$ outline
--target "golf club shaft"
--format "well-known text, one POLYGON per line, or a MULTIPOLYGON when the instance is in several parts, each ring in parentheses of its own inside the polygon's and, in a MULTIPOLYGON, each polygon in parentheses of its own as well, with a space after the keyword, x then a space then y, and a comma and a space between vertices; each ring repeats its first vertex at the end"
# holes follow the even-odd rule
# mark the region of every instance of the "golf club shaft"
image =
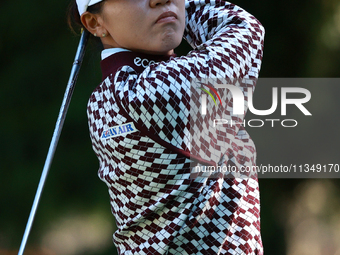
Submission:
POLYGON ((83 31, 80 40, 71 72, 64 96, 54 131, 42 173, 35 197, 28 220, 24 234, 19 251, 18 255, 23 255, 28 238, 33 224, 34 218, 36 213, 43 189, 54 155, 59 139, 66 115, 71 99, 79 72, 85 51, 85 49, 89 35, 88 31, 83 31))

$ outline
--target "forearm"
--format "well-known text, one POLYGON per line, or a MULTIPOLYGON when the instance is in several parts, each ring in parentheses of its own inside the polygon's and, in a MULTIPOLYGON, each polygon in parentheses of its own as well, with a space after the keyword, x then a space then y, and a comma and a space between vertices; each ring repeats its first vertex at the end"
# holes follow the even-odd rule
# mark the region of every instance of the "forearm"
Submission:
POLYGON ((234 40, 238 37, 245 37, 249 42, 258 43, 263 41, 264 33, 264 29, 260 22, 252 15, 240 7, 224 0, 213 0, 209 1, 195 0, 186 0, 186 27, 184 33, 184 37, 193 48, 196 49, 202 48, 214 43, 220 38, 234 40))

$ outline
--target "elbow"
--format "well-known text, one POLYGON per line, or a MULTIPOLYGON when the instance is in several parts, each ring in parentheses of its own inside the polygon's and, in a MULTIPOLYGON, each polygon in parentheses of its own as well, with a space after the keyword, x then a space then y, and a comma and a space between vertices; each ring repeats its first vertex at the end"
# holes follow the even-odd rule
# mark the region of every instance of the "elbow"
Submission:
POLYGON ((264 41, 265 35, 265 29, 263 25, 261 24, 259 20, 252 16, 252 18, 248 24, 248 30, 250 33, 250 44, 254 46, 255 46, 256 50, 260 47, 263 52, 264 41))
POLYGON ((265 33, 265 29, 263 25, 258 21, 259 25, 260 33, 261 41, 263 42, 264 41, 265 33))
POLYGON ((253 23, 252 26, 255 31, 257 35, 258 37, 259 35, 260 41, 264 42, 262 41, 264 41, 265 33, 265 29, 264 27, 259 20, 254 17, 253 16, 254 21, 251 23, 253 23))

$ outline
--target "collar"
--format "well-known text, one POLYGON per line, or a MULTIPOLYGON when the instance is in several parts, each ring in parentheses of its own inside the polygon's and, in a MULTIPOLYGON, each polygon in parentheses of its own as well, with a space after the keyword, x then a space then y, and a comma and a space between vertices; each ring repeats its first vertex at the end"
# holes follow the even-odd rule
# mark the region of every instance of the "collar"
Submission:
POLYGON ((104 49, 101 54, 101 58, 102 60, 116 53, 126 51, 131 51, 123 48, 107 48, 109 49, 104 49))
POLYGON ((123 66, 127 65, 131 67, 139 74, 143 72, 149 65, 159 62, 169 60, 173 55, 170 56, 166 55, 153 55, 130 51, 125 50, 121 51, 118 50, 118 52, 112 53, 104 58, 101 62, 102 80, 103 80, 111 74, 116 73, 119 68, 123 66))

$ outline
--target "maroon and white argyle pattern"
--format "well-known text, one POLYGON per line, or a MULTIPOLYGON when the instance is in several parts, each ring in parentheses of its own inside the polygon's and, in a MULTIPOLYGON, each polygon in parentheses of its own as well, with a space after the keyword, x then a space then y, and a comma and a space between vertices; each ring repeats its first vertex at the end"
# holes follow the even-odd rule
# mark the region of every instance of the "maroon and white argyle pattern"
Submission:
MULTIPOLYGON (((228 131, 219 126, 218 135, 202 134, 202 125, 194 113, 199 111, 199 105, 193 105, 191 96, 200 97, 192 92, 192 81, 196 79, 244 79, 256 81, 260 68, 263 48, 264 30, 260 23, 251 15, 239 7, 221 0, 188 0, 186 4, 186 23, 185 38, 194 49, 185 57, 172 57, 166 61, 145 61, 152 64, 142 70, 136 70, 136 55, 127 52, 119 53, 125 64, 112 62, 112 71, 93 92, 88 103, 88 114, 90 134, 94 150, 99 160, 99 176, 108 186, 112 210, 118 228, 112 238, 120 254, 175 254, 263 254, 260 227, 259 189, 256 177, 246 178, 210 178, 199 176, 192 178, 192 161, 202 164, 213 161, 219 165, 232 164, 238 167, 245 165, 255 165, 256 151, 252 140, 241 125, 235 125, 228 131), (208 153, 219 151, 212 156, 208 153)), ((232 101, 229 91, 220 92, 226 106, 225 115, 232 111, 232 101)), ((255 81, 247 86, 255 87, 255 81)))

